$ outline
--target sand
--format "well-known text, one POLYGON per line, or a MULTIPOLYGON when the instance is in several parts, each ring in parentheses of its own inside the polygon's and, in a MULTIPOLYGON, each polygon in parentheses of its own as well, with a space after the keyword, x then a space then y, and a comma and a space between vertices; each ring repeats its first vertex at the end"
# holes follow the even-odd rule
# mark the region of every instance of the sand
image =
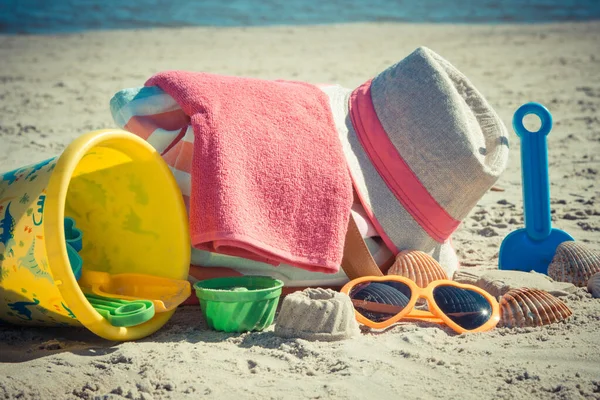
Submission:
MULTIPOLYGON (((528 101, 542 102, 552 111, 555 123, 549 141, 553 225, 600 252, 600 111, 600 22, 518 26, 355 24, 334 26, 215 29, 203 28, 98 32, 60 36, 0 36, 0 170, 7 170, 58 154, 75 136, 94 129, 113 127, 107 103, 116 90, 141 85, 153 73, 167 69, 187 69, 268 78, 298 79, 313 82, 335 82, 353 88, 423 44, 443 55, 467 75, 494 106, 508 127, 515 108, 528 101)), ((0 397, 27 399, 194 399, 198 398, 329 399, 377 398, 536 399, 600 399, 600 301, 581 291, 562 298, 574 312, 569 321, 540 328, 500 329, 481 334, 457 335, 443 326, 405 323, 379 333, 364 333, 352 340, 322 343, 276 337, 272 327, 263 333, 228 334, 209 331, 197 306, 182 307, 162 330, 142 341, 123 343, 106 342, 85 330, 1 327, 0 332, 0 397)), ((455 243, 464 268, 496 269, 499 245, 507 233, 522 226, 521 184, 518 140, 511 130, 511 153, 508 168, 498 183, 504 192, 488 192, 455 234, 455 243)))

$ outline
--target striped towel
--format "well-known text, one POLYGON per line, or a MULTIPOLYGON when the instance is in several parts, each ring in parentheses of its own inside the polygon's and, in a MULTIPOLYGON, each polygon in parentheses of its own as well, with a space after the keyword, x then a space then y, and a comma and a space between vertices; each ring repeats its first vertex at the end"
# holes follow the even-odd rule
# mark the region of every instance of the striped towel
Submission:
POLYGON ((191 192, 191 171, 194 136, 193 131, 188 117, 172 97, 156 86, 123 89, 115 94, 110 102, 110 108, 114 121, 119 127, 144 139, 160 153, 170 168, 181 190, 188 211, 191 192))

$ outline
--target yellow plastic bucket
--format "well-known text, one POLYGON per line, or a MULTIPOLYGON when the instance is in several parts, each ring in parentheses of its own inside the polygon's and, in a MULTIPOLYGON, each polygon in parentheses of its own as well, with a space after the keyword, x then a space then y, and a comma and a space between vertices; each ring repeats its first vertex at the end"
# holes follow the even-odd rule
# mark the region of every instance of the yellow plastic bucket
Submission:
POLYGON ((71 269, 65 245, 64 217, 76 219, 77 228, 83 232, 83 247, 80 252, 84 270, 107 272, 111 274, 134 273, 177 279, 186 279, 189 271, 190 243, 187 216, 181 193, 171 172, 159 154, 147 143, 135 135, 119 130, 101 130, 82 135, 72 142, 60 156, 0 175, 0 319, 5 323, 54 326, 84 326, 99 336, 111 340, 133 340, 148 336, 162 327, 175 311, 158 313, 149 321, 133 327, 115 327, 102 317, 85 298, 71 269))

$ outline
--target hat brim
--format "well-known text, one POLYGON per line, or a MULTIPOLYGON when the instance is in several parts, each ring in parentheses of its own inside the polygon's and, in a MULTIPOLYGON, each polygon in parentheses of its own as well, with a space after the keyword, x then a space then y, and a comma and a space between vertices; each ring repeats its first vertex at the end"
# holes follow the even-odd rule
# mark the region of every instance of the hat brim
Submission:
POLYGON ((369 219, 390 250, 395 254, 402 250, 415 249, 423 251, 433 256, 442 266, 450 279, 458 267, 458 259, 449 239, 443 243, 437 242, 427 234, 402 205, 388 187, 375 168, 361 144, 351 121, 349 113, 349 99, 352 91, 337 85, 333 85, 320 88, 329 98, 332 114, 350 172, 354 187, 369 219))

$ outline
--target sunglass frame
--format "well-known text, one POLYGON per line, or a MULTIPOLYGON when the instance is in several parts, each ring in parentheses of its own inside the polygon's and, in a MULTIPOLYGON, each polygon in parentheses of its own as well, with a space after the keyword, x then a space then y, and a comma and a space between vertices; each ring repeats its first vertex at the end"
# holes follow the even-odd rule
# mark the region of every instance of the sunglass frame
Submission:
POLYGON ((492 329, 498 324, 500 317, 499 306, 497 301, 494 297, 484 290, 476 286, 467 284, 463 284, 446 279, 433 281, 425 288, 421 288, 413 281, 408 278, 397 275, 388 275, 384 276, 367 276, 354 279, 343 286, 340 292, 350 296, 352 288, 359 284, 366 282, 381 282, 390 281, 399 282, 407 285, 411 291, 411 297, 408 304, 399 313, 387 320, 382 322, 375 322, 370 320, 354 309, 357 321, 364 325, 374 329, 384 329, 404 319, 413 320, 419 320, 444 324, 460 334, 465 333, 472 333, 488 331, 492 329), (486 323, 477 328, 470 330, 463 328, 450 319, 439 307, 436 302, 433 293, 434 289, 440 286, 450 286, 473 291, 483 296, 491 306, 492 310, 492 315, 486 323), (429 308, 429 312, 414 309, 417 302, 421 298, 427 301, 429 308))

